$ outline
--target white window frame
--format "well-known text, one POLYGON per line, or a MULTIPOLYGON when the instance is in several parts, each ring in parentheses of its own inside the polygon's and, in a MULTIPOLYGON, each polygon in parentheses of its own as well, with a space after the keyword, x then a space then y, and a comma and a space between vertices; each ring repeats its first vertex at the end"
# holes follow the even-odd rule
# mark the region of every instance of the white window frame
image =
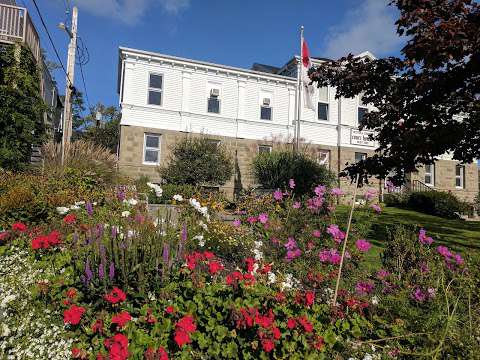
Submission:
POLYGON ((163 107, 164 99, 165 78, 165 77, 163 73, 153 72, 148 72, 147 87, 147 97, 146 102, 148 106, 161 107, 163 107), (161 76, 162 78, 162 87, 161 89, 157 88, 152 88, 150 85, 150 81, 151 75, 161 76), (161 94, 161 98, 160 105, 156 104, 150 104, 149 101, 149 96, 151 91, 155 92, 159 92, 161 94))
POLYGON ((455 185, 456 189, 465 189, 465 166, 460 164, 456 164, 458 165, 455 165, 455 185), (457 168, 460 168, 460 175, 457 175, 457 168), (460 179, 460 186, 457 185, 457 179, 460 179))
POLYGON ((317 161, 320 165, 324 166, 328 169, 330 169, 331 153, 331 151, 329 150, 323 149, 319 149, 318 152, 317 161), (322 158, 325 157, 325 158, 323 161, 322 158))
POLYGON ((365 109, 367 114, 368 112, 369 114, 369 110, 368 105, 364 104, 362 100, 363 95, 358 95, 357 100, 357 110, 356 114, 357 118, 357 127, 361 126, 360 125, 359 114, 359 110, 361 109, 365 109))
POLYGON ((424 167, 425 170, 424 179, 423 178, 425 185, 432 187, 436 186, 435 185, 435 165, 433 164, 426 164, 424 167), (426 180, 426 176, 429 175, 431 180, 432 181, 428 182, 426 180), (431 167, 429 172, 427 172, 427 166, 429 166, 431 167))
POLYGON ((146 165, 151 165, 155 166, 160 164, 161 152, 161 136, 160 134, 148 133, 144 133, 143 154, 143 164, 146 165), (146 152, 148 151, 157 151, 158 153, 158 161, 156 162, 152 162, 146 161, 146 152), (156 137, 158 137, 158 148, 148 147, 146 145, 147 136, 156 137))
POLYGON ((205 113, 210 116, 221 116, 222 110, 222 100, 223 92, 222 85, 221 83, 213 82, 208 81, 210 82, 207 82, 207 89, 205 109, 205 113), (218 89, 219 91, 219 95, 217 98, 219 102, 219 112, 217 113, 208 111, 209 106, 208 102, 211 97, 211 90, 214 89, 218 89))
POLYGON ((320 93, 318 90, 318 94, 317 99, 318 97, 317 106, 317 115, 317 120, 320 121, 325 122, 329 122, 330 120, 330 105, 329 101, 330 97, 330 89, 327 85, 326 90, 327 88, 327 101, 321 100, 320 97, 320 93), (319 115, 319 104, 326 105, 327 107, 327 119, 320 119, 318 115, 319 115))
POLYGON ((258 145, 258 149, 257 150, 258 154, 262 153, 260 152, 260 148, 267 148, 269 149, 268 152, 271 153, 273 149, 273 147, 274 146, 270 145, 260 144, 262 145, 258 145))

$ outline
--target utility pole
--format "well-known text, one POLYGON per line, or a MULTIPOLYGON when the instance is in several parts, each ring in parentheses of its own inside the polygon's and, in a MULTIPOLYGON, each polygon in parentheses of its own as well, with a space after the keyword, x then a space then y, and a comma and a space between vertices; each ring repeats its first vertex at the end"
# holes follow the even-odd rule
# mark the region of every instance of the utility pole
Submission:
POLYGON ((65 97, 64 109, 63 124, 62 149, 62 166, 64 162, 66 147, 70 144, 72 133, 72 96, 74 89, 74 79, 75 65, 77 42, 77 31, 78 9, 75 5, 72 12, 72 23, 71 30, 62 23, 58 26, 62 29, 66 31, 70 38, 70 42, 68 50, 67 71, 65 97))

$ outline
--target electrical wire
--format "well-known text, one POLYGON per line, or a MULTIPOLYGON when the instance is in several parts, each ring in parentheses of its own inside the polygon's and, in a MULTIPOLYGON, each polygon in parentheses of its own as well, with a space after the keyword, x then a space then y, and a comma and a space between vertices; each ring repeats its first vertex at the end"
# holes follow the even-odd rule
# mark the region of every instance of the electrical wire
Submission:
POLYGON ((80 64, 80 71, 83 84, 85 95, 87 101, 89 112, 91 108, 90 100, 89 102, 89 100, 87 88, 82 64, 80 64))
POLYGON ((70 87, 74 88, 73 84, 69 77, 67 72, 60 57, 56 47, 53 41, 49 31, 46 25, 42 15, 38 6, 36 2, 36 0, 32 0, 40 19, 43 26, 46 32, 54 51, 64 73, 65 73, 66 77, 67 80, 70 85, 70 87))

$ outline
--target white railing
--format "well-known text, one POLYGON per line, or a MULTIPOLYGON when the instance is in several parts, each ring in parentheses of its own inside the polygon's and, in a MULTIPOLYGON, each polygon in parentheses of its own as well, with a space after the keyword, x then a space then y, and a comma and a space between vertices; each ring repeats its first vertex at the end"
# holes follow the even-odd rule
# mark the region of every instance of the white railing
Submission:
POLYGON ((38 34, 34 26, 26 8, 2 4, 0 4, 0 42, 11 43, 21 42, 27 45, 30 49, 35 59, 38 61, 40 60, 40 43, 38 34))

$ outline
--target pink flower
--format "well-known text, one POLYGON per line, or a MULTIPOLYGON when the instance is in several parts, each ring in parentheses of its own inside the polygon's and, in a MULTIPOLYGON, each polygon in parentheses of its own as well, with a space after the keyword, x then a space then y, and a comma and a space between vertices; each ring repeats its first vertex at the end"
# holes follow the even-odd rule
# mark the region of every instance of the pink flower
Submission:
POLYGON ((371 249, 372 245, 366 240, 362 239, 358 239, 355 244, 357 249, 362 252, 367 252, 371 249))
POLYGON ((278 201, 281 201, 283 198, 283 194, 280 190, 276 190, 273 194, 274 199, 278 201))
POLYGON ((260 222, 260 223, 265 224, 267 223, 269 218, 268 219, 268 214, 264 213, 261 213, 258 217, 258 218, 260 222))
POLYGON ((301 252, 302 253, 300 249, 297 248, 293 250, 288 250, 286 255, 286 259, 287 261, 291 261, 301 256, 301 252))
POLYGON ((381 280, 383 280, 388 276, 391 274, 386 270, 384 269, 380 269, 377 273, 377 278, 381 280))
POLYGON ((380 214, 382 211, 381 207, 377 204, 372 204, 371 207, 377 214, 380 214))
POLYGON ((255 217, 251 216, 247 218, 247 222, 250 224, 253 224, 257 222, 258 221, 257 217, 255 217))
POLYGON ((345 233, 340 230, 338 226, 339 225, 331 224, 330 224, 327 229, 327 233, 330 234, 337 243, 341 243, 342 239, 343 241, 345 237, 345 233))
POLYGON ((233 226, 236 227, 240 227, 241 225, 241 220, 237 219, 233 221, 233 226))
POLYGON ((321 231, 319 230, 315 230, 312 232, 312 236, 316 238, 320 238, 321 234, 321 231))
POLYGON ((291 206, 295 209, 299 209, 301 207, 301 203, 297 201, 291 206))
POLYGON ((437 252, 441 255, 446 258, 448 258, 452 257, 452 254, 449 249, 445 246, 441 246, 443 245, 437 247, 437 252))
POLYGON ((375 196, 377 192, 375 189, 370 188, 368 189, 367 189, 364 195, 364 196, 367 201, 372 200, 375 196))
POLYGON ((434 241, 431 237, 427 237, 426 235, 426 231, 422 228, 419 233, 419 240, 421 244, 426 245, 431 245, 434 241))
POLYGON ((462 257, 460 256, 462 255, 456 254, 454 256, 455 261, 457 265, 463 265, 464 263, 464 261, 462 257))
POLYGON ((297 248, 297 244, 294 238, 293 237, 289 237, 287 243, 283 246, 288 250, 295 250, 293 249, 297 248))
POLYGON ((289 185, 290 189, 294 190, 292 189, 294 189, 296 185, 294 179, 290 179, 289 181, 289 185))
POLYGON ((421 289, 417 287, 412 294, 412 298, 414 299, 418 302, 422 302, 426 300, 426 295, 421 289))
POLYGON ((325 263, 329 263, 335 265, 336 265, 340 264, 341 260, 341 256, 336 249, 325 249, 320 252, 319 255, 320 262, 325 263))
POLYGON ((334 188, 331 190, 331 194, 335 196, 340 196, 344 195, 344 193, 342 189, 338 188, 334 188))
POLYGON ((315 187, 314 191, 315 193, 318 197, 322 197, 325 193, 326 191, 326 187, 322 185, 317 185, 319 186, 315 187))

